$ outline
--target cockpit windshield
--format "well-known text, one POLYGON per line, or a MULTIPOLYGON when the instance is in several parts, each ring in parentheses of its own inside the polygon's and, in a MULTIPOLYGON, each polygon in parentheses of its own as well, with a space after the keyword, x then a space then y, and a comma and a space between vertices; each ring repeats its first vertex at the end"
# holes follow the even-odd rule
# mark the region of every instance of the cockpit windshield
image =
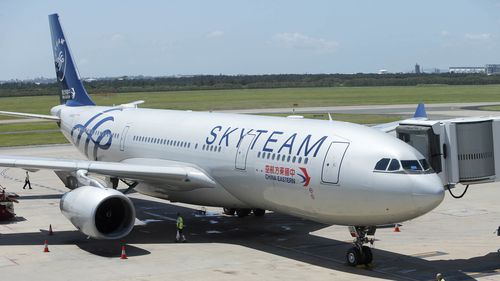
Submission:
POLYGON ((384 158, 377 162, 375 166, 374 171, 379 172, 398 172, 416 174, 420 174, 432 172, 431 168, 426 160, 427 159, 413 160, 403 160, 384 158))

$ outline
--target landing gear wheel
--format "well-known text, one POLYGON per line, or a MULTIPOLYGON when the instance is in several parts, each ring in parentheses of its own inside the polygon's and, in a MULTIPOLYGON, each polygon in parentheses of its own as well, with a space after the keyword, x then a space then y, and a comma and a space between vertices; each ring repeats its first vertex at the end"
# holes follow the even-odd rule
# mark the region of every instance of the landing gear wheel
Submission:
POLYGON ((253 209, 253 212, 255 216, 260 217, 265 215, 266 210, 262 209, 253 209))
POLYGON ((235 214, 236 209, 235 211, 235 209, 227 208, 223 208, 223 212, 225 215, 234 216, 235 214))
POLYGON ((357 247, 351 247, 347 252, 346 257, 346 261, 349 266, 356 266, 362 263, 361 261, 362 259, 361 253, 357 247))
POLYGON ((245 217, 249 215, 251 211, 251 209, 236 209, 236 215, 240 218, 245 217))
POLYGON ((349 229, 351 236, 355 238, 353 242, 354 246, 347 252, 346 257, 347 264, 351 266, 355 266, 363 264, 367 265, 371 264, 373 259, 373 255, 370 247, 363 245, 369 243, 373 245, 375 238, 369 238, 366 236, 372 236, 375 234, 376 228, 375 226, 350 226, 349 229))
POLYGON ((366 246, 363 246, 362 249, 363 259, 363 263, 366 265, 371 264, 373 259, 373 255, 370 247, 366 246))

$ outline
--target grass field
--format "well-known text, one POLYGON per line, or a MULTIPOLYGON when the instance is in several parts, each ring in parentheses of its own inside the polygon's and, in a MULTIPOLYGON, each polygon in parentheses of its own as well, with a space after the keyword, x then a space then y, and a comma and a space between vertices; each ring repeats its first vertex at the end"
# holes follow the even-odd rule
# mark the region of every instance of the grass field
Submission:
MULTIPOLYGON (((229 90, 183 91, 161 92, 147 92, 93 95, 94 101, 100 105, 110 105, 126 103, 138 100, 146 100, 142 107, 166 109, 215 110, 263 108, 302 107, 352 105, 403 104, 461 102, 491 102, 500 101, 500 85, 470 86, 425 85, 410 87, 351 87, 268 89, 229 90)), ((32 97, 10 97, 0 98, 0 110, 44 114, 48 114, 51 107, 57 104, 59 100, 57 96, 36 96, 32 97)), ((60 133, 42 133, 26 132, 25 134, 5 135, 0 135, 0 146, 54 143, 66 142, 60 133)), ((333 114, 333 119, 358 123, 381 123, 393 121, 399 118, 393 116, 371 115, 333 114)), ((50 130, 56 126, 45 123, 1 125, 0 132, 15 131, 50 130)), ((306 118, 327 119, 327 114, 305 115, 306 118)), ((12 117, 2 117, 0 119, 12 119, 12 117)))
MULTIPOLYGON (((98 95, 91 96, 98 105, 107 105, 120 104, 138 100, 145 100, 143 107, 169 109, 214 110, 285 107, 291 107, 295 104, 300 107, 313 106, 359 105, 382 104, 416 104, 420 102, 431 103, 460 102, 489 102, 500 101, 500 85, 472 86, 438 86, 393 87, 350 87, 271 89, 229 90, 187 91, 129 93, 98 95)), ((0 110, 27 112, 43 114, 47 114, 50 108, 58 103, 58 96, 37 96, 33 97, 10 97, 0 98, 0 110)))

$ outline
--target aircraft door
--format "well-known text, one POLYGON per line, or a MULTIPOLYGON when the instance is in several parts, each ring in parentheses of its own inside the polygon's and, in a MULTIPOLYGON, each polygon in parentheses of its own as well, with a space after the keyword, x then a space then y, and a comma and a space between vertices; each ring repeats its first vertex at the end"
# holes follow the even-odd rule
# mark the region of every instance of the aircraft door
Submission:
POLYGON ((255 137, 255 135, 251 134, 247 134, 247 135, 243 137, 237 150, 235 162, 235 168, 241 170, 246 170, 246 164, 248 153, 252 143, 255 137))
POLYGON ((325 157, 322 170, 322 174, 321 178, 323 183, 334 184, 338 184, 339 180, 340 172, 341 165, 345 154, 350 143, 344 142, 332 142, 329 148, 325 157))
POLYGON ((124 151, 126 137, 129 129, 131 127, 129 126, 125 126, 125 128, 124 128, 120 137, 120 151, 124 151))

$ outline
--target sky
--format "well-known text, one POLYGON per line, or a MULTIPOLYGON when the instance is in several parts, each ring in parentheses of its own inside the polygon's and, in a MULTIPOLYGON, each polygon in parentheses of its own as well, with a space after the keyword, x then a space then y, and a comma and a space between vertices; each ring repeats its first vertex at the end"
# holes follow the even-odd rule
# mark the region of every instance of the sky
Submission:
POLYGON ((82 77, 104 77, 130 75, 164 76, 172 75, 217 74, 333 73, 373 73, 385 68, 388 72, 410 72, 417 62, 425 69, 435 68, 446 69, 451 66, 482 66, 488 63, 500 63, 500 0, 430 0, 408 1, 401 0, 301 1, 244 0, 120 1, 113 0, 103 1, 0 0, 0 80, 55 77, 47 15, 58 12, 65 34, 82 77))

